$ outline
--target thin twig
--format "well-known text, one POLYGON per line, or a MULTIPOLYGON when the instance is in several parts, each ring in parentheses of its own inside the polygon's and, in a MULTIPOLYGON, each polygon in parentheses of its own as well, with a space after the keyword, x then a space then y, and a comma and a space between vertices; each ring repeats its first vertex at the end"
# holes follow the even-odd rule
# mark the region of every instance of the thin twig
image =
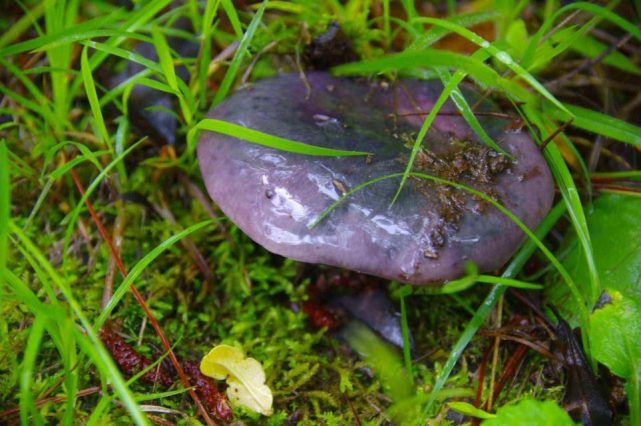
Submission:
MULTIPOLYGON (((180 244, 187 250, 201 272, 205 281, 205 285, 209 285, 213 282, 214 276, 204 257, 193 242, 188 236, 180 240, 180 244)), ((170 209, 167 201, 162 192, 158 192, 159 202, 160 200, 159 206, 154 206, 157 213, 173 227, 179 226, 173 214, 170 209)))
MULTIPOLYGON (((490 378, 490 382, 488 398, 486 402, 486 409, 491 411, 495 393, 491 390, 495 388, 495 381, 496 369, 498 364, 499 352, 499 348, 501 341, 501 336, 496 336, 494 340, 491 371, 490 378)), ((501 328, 502 316, 503 304, 504 298, 502 293, 499 298, 496 310, 497 317, 496 320, 496 328, 501 328)))
POLYGON ((567 127, 573 122, 573 118, 570 119, 570 120, 560 126, 551 134, 544 140, 540 146, 540 151, 544 151, 544 150, 548 143, 554 139, 557 135, 564 131, 566 127, 567 127))
MULTIPOLYGON (((544 85, 547 89, 552 90, 556 89, 564 82, 570 79, 574 76, 592 67, 602 61, 606 57, 627 43, 633 36, 631 33, 627 33, 625 36, 618 40, 616 44, 612 44, 595 57, 586 61, 581 65, 573 69, 569 72, 556 79, 546 83, 544 85)), ((641 23, 637 24, 637 28, 641 28, 641 23)))
POLYGON ((211 200, 206 197, 199 186, 194 183, 186 174, 181 171, 178 171, 178 177, 180 181, 185 187, 191 196, 198 200, 209 217, 216 220, 214 223, 218 230, 224 237, 230 246, 234 246, 234 242, 224 222, 220 220, 220 216, 213 210, 211 200))
POLYGON ((357 426, 361 426, 361 424, 362 424, 358 415, 354 408, 352 403, 350 399, 347 394, 344 394, 344 398, 345 398, 348 404, 353 415, 357 426))
MULTIPOLYGON (((103 291, 101 306, 103 309, 108 305, 113 293, 113 285, 116 268, 116 262, 113 256, 109 258, 103 291)), ((120 252, 123 239, 122 236, 125 223, 125 216, 122 207, 122 202, 118 200, 115 204, 118 213, 116 217, 113 229, 113 241, 116 251, 120 252)))
MULTIPOLYGON (((196 393, 192 387, 169 342, 161 328, 157 320, 147 305, 144 299, 132 283, 130 289, 135 298, 145 313, 161 341, 166 351, 184 386, 188 391, 192 399, 197 406, 198 410, 207 424, 211 426, 215 425, 205 409, 196 393)), ((88 198, 85 203, 89 212, 101 235, 115 260, 119 270, 124 279, 128 273, 105 228, 88 198)), ((84 196, 85 190, 75 170, 71 168, 70 173, 79 192, 84 196)))
MULTIPOLYGON (((239 41, 234 41, 222 50, 217 56, 212 59, 208 65, 207 74, 207 78, 209 78, 220 68, 224 61, 225 61, 233 56, 238 48, 239 44, 239 41)), ((202 87, 201 90, 205 90, 202 87)))
MULTIPOLYGON (((60 396, 37 399, 34 403, 36 407, 40 407, 50 402, 57 404, 66 401, 67 397, 64 395, 60 396)), ((76 398, 80 398, 86 396, 99 392, 102 389, 98 386, 94 386, 92 387, 81 390, 76 393, 76 398)), ((9 416, 19 413, 21 407, 14 407, 0 412, 0 419, 5 419, 9 416)))
POLYGON ((300 78, 303 83, 306 90, 305 100, 307 101, 311 95, 311 86, 308 80, 304 69, 302 65, 299 46, 297 45, 295 52, 295 64, 299 74, 300 78))
POLYGON ((600 191, 605 192, 613 192, 626 194, 631 195, 641 194, 641 188, 638 188, 620 185, 595 184, 593 184, 593 188, 600 191))
MULTIPOLYGON (((489 356, 492 351, 493 346, 493 342, 491 342, 484 351, 480 363, 479 367, 477 371, 477 379, 478 383, 475 396, 474 405, 475 407, 480 408, 482 399, 485 379, 485 372, 487 367, 489 356)), ((472 422, 472 426, 478 426, 479 422, 479 419, 473 417, 472 422)))
MULTIPOLYGON (((519 345, 504 367, 501 375, 493 390, 490 394, 494 402, 496 402, 509 377, 517 375, 524 358, 527 353, 527 346, 519 345)), ((491 406, 485 408, 491 411, 491 406)))
POLYGON ((526 336, 522 337, 504 333, 499 331, 484 331, 478 334, 490 337, 499 337, 503 340, 516 342, 520 344, 528 347, 534 350, 542 355, 547 358, 559 361, 559 358, 554 355, 549 349, 543 345, 534 342, 530 340, 531 336, 526 336))
MULTIPOLYGON (((602 40, 608 44, 613 44, 617 42, 617 38, 606 30, 602 30, 598 28, 595 28, 590 31, 595 37, 602 40)), ((626 52, 631 55, 641 55, 641 47, 627 44, 622 46, 621 45, 621 50, 626 52)))
POLYGON ((264 54, 268 52, 273 48, 278 45, 279 41, 275 40, 268 44, 255 55, 254 56, 250 64, 245 71, 240 81, 240 86, 246 84, 257 62, 261 59, 264 54))

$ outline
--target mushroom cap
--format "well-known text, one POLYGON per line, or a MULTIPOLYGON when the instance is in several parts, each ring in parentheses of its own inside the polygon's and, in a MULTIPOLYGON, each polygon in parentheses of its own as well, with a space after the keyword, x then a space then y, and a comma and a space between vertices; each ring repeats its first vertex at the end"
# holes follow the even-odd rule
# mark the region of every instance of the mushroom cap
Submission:
MULTIPOLYGON (((389 206, 400 183, 400 178, 385 179, 364 187, 350 195, 314 227, 310 227, 324 211, 346 192, 374 178, 404 172, 413 142, 425 117, 442 90, 438 82, 401 79, 391 84, 335 77, 321 71, 306 74, 306 82, 297 74, 286 74, 262 80, 238 91, 213 109, 208 116, 307 144, 330 148, 372 152, 370 157, 329 157, 309 156, 276 150, 216 133, 202 133, 198 148, 198 158, 208 192, 225 214, 256 242, 272 252, 304 262, 326 264, 412 284, 440 283, 463 275, 466 261, 473 261, 480 271, 491 271, 504 266, 525 236, 515 223, 490 204, 462 190, 414 177, 409 178, 395 203, 389 206)), ((483 127, 513 160, 486 147, 457 113, 455 105, 448 101, 432 124, 414 164, 414 170, 466 185, 487 194, 502 204, 532 229, 550 209, 553 199, 553 182, 548 168, 536 145, 524 132, 507 130, 510 121, 487 114, 477 116, 483 127)), ((478 104, 476 111, 496 111, 496 107, 466 87, 464 93, 470 105, 478 104)))

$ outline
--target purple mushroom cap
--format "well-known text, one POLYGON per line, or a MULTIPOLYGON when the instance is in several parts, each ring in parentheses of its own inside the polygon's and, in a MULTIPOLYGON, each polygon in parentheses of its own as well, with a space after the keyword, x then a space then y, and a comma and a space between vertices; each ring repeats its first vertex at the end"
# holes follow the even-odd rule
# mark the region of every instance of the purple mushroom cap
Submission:
MULTIPOLYGON (((301 79, 298 74, 286 74, 262 80, 236 92, 209 113, 210 117, 304 143, 329 148, 371 152, 369 157, 329 157, 309 156, 281 151, 215 133, 203 133, 198 148, 198 158, 208 192, 225 214, 256 242, 274 253, 305 262, 337 266, 393 280, 415 284, 439 283, 463 275, 466 261, 474 262, 480 271, 495 271, 507 262, 525 237, 517 225, 489 203, 463 190, 415 177, 409 178, 395 203, 390 207, 401 178, 385 179, 364 187, 350 195, 313 228, 311 226, 326 209, 350 190, 375 178, 402 172, 406 167, 413 142, 425 117, 442 90, 440 83, 430 81, 404 80, 388 83, 335 77, 323 72, 314 72, 301 79)), ((488 114, 478 114, 479 121, 500 147, 513 158, 500 154, 483 145, 449 100, 432 125, 416 158, 414 171, 463 184, 486 194, 502 204, 531 228, 536 226, 551 207, 554 193, 550 172, 537 147, 524 132, 507 130, 510 121, 488 114)), ((467 87, 463 93, 478 112, 496 111, 496 107, 467 87)))

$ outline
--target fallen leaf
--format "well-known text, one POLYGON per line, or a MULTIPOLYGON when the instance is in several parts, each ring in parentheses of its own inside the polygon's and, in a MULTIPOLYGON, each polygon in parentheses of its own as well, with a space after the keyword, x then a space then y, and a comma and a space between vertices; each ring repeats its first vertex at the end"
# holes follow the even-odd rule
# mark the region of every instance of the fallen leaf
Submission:
POLYGON ((627 380, 625 387, 630 411, 630 424, 641 425, 641 349, 639 345, 641 338, 641 303, 638 298, 629 297, 621 292, 608 289, 607 294, 611 299, 604 306, 596 310, 590 317, 590 328, 589 333, 593 356, 600 362, 607 366, 611 372, 627 380))
POLYGON ((612 300, 592 314, 590 320, 590 340, 594 357, 609 368, 613 373, 623 378, 630 380, 641 370, 641 348, 639 344, 641 340, 641 305, 638 301, 628 297, 617 291, 610 290, 608 293, 612 300))
POLYGON ((524 399, 517 403, 504 406, 498 409, 495 417, 485 420, 481 426, 539 426, 543 425, 556 426, 575 425, 569 415, 553 401, 538 401, 530 399, 524 399))
POLYGON ((265 373, 260 363, 252 358, 246 357, 240 349, 227 345, 220 345, 213 348, 201 361, 200 369, 203 374, 218 380, 226 380, 228 385, 227 396, 233 405, 240 405, 267 416, 272 414, 273 395, 270 389, 265 383, 265 373))
MULTIPOLYGON (((617 195, 601 195, 588 210, 587 221, 595 261, 602 291, 607 288, 618 291, 641 304, 641 215, 641 198, 617 195)), ((590 278, 583 251, 575 239, 568 247, 568 253, 563 263, 582 293, 589 294, 590 278)), ((579 312, 576 301, 569 293, 566 286, 558 279, 545 289, 549 302, 559 308, 564 318, 573 326, 577 326, 577 312, 579 312)))

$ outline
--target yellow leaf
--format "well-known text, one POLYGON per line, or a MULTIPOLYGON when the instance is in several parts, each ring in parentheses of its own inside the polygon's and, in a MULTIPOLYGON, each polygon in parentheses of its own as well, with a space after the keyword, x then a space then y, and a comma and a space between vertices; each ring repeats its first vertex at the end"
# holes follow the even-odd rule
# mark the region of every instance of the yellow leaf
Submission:
POLYGON ((229 345, 220 345, 213 348, 201 361, 200 369, 203 374, 218 380, 226 380, 228 385, 227 395, 233 405, 241 405, 267 416, 271 415, 273 398, 270 388, 265 385, 265 373, 260 363, 252 358, 246 358, 242 351, 229 345))

